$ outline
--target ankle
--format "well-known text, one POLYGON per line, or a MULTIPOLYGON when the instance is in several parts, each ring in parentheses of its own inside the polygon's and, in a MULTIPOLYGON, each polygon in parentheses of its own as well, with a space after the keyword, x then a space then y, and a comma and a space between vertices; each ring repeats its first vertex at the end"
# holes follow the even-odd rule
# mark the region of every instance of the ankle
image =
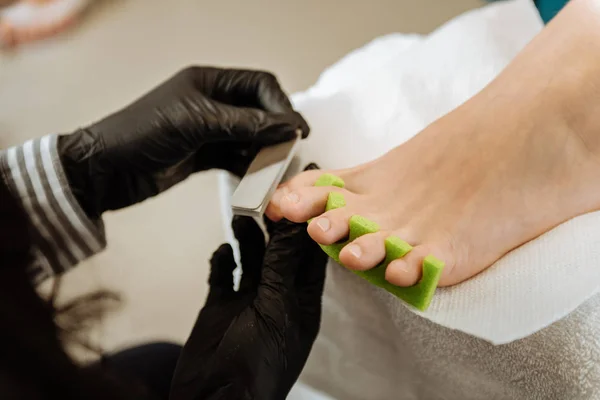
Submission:
POLYGON ((580 143, 585 152, 594 157, 600 159, 600 103, 597 98, 600 98, 600 82, 597 83, 591 82, 583 76, 572 83, 570 87, 566 87, 559 95, 563 98, 558 102, 559 105, 555 111, 558 117, 560 122, 559 126, 580 143))

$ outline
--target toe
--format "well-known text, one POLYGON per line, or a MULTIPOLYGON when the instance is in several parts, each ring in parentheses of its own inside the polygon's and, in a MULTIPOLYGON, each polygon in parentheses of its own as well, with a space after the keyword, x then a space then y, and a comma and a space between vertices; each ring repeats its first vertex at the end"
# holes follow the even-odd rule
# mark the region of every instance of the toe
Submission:
POLYGON ((287 186, 292 189, 297 189, 297 188, 314 186, 315 183, 319 177, 325 173, 323 170, 309 170, 301 173, 295 176, 286 183, 287 186))
POLYGON ((51 0, 25 0, 15 4, 14 6, 9 6, 3 15, 6 21, 15 26, 13 37, 12 44, 24 43, 53 36, 71 26, 79 20, 79 16, 90 1, 86 0, 61 1, 51 0))
POLYGON ((308 232, 312 239, 321 244, 326 245, 333 244, 348 237, 349 233, 349 220, 352 215, 346 207, 329 211, 311 221, 308 227, 308 232))
POLYGON ((325 212, 329 193, 334 192, 339 192, 344 194, 345 199, 351 194, 345 190, 335 187, 302 187, 294 190, 291 190, 282 196, 279 202, 279 208, 282 216, 291 221, 299 223, 304 222, 325 212))
POLYGON ((422 267, 423 259, 432 252, 428 246, 417 246, 402 258, 394 260, 387 266, 385 276, 387 281, 392 284, 397 286, 404 287, 412 286, 418 282, 422 274, 422 267))
POLYGON ((385 257, 385 234, 382 232, 375 232, 377 233, 367 234, 356 239, 351 243, 344 247, 340 253, 340 260, 342 264, 350 269, 362 271, 373 268, 382 262, 385 257))
POLYGON ((323 172, 319 170, 308 170, 296 176, 290 180, 281 184, 273 194, 265 212, 266 216, 273 221, 277 221, 283 218, 284 216, 281 210, 281 200, 292 190, 313 186, 319 176, 323 174, 323 172))
POLYGON ((265 211, 265 215, 272 221, 276 222, 282 219, 283 215, 280 207, 281 199, 288 194, 290 190, 286 182, 279 186, 272 196, 270 201, 265 211))
POLYGON ((445 253, 431 253, 444 262, 444 268, 442 272, 438 286, 443 287, 455 285, 465 281, 471 278, 481 272, 481 269, 471 268, 462 268, 463 265, 469 265, 474 266, 474 263, 462 263, 460 268, 457 266, 455 254, 448 251, 445 253))

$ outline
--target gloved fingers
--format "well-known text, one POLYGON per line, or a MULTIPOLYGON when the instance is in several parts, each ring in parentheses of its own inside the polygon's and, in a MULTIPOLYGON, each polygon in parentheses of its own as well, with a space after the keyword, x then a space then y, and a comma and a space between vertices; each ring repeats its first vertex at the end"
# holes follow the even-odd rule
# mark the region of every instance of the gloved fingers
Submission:
POLYGON ((276 77, 271 73, 265 71, 249 70, 226 69, 220 71, 212 96, 216 100, 229 104, 262 109, 268 112, 277 113, 288 113, 293 111, 292 105, 288 97, 282 89, 276 77))
POLYGON ((306 243, 305 248, 306 254, 302 261, 302 266, 297 273, 295 285, 299 304, 301 309, 309 315, 314 315, 320 318, 320 312, 326 274, 326 270, 328 258, 327 254, 319 247, 317 243, 309 239, 313 243, 306 243))
MULTIPOLYGON (((235 109, 246 108, 264 111, 266 115, 273 114, 289 115, 296 129, 301 129, 303 138, 309 134, 309 128, 304 118, 294 111, 289 98, 282 89, 276 77, 269 72, 254 70, 222 69, 209 67, 189 67, 178 74, 186 80, 191 80, 198 91, 218 103, 231 106, 235 109)), ((280 139, 273 143, 288 140, 280 139)))
POLYGON ((281 294, 285 293, 294 287, 299 268, 303 268, 304 257, 307 251, 311 250, 312 241, 308 235, 305 224, 297 224, 286 220, 282 220, 272 225, 270 233, 271 237, 267 247, 264 259, 261 281, 261 288, 266 289, 270 292, 274 290, 281 294))
POLYGON ((248 141, 265 145, 275 144, 296 138, 297 132, 301 132, 302 136, 306 137, 310 131, 308 125, 302 116, 298 112, 278 113, 269 112, 255 108, 234 106, 222 103, 215 103, 214 108, 215 119, 206 121, 208 125, 205 132, 199 132, 203 142, 248 141))
POLYGON ((261 146, 250 142, 231 143, 226 142, 224 143, 210 143, 202 146, 195 156, 195 172, 213 169, 217 169, 226 170, 241 178, 246 172, 250 164, 256 155, 261 146))
POLYGON ((236 267, 232 246, 226 243, 221 245, 213 254, 210 262, 211 268, 209 282, 210 290, 218 289, 224 292, 233 292, 233 272, 236 267))
POLYGON ((240 245, 241 260, 243 272, 240 284, 240 291, 256 287, 260 281, 261 271, 265 249, 265 240, 263 232, 255 221, 251 217, 235 216, 233 220, 232 225, 236 239, 240 245))
POLYGON ((304 248, 304 255, 302 261, 303 266, 296 276, 296 287, 299 289, 315 285, 319 285, 322 287, 325 278, 325 274, 328 257, 326 253, 322 250, 320 246, 308 236, 298 244, 304 248))

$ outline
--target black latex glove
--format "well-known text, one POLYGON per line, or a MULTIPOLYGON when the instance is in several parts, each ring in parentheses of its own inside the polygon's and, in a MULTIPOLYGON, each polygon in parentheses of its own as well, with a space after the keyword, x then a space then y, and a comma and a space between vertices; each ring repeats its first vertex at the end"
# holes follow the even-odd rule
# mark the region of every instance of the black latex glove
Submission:
POLYGON ((299 129, 305 138, 310 130, 303 118, 293 110, 289 100, 272 74, 259 71, 227 70, 214 68, 192 67, 182 71, 126 108, 86 128, 59 137, 58 148, 60 157, 73 192, 87 214, 95 219, 105 211, 127 207, 162 192, 195 172, 215 168, 226 169, 238 175, 243 175, 260 147, 292 139, 299 129))
POLYGON ((226 243, 215 252, 211 261, 210 290, 206 303, 181 354, 172 383, 171 400, 205 399, 258 399, 262 400, 285 399, 303 368, 320 327, 321 305, 327 256, 307 234, 305 224, 294 224, 284 220, 277 223, 270 223, 270 239, 265 249, 264 238, 260 229, 252 219, 247 217, 236 217, 233 226, 240 245, 243 274, 239 292, 232 290, 232 272, 236 267, 231 247, 226 243))

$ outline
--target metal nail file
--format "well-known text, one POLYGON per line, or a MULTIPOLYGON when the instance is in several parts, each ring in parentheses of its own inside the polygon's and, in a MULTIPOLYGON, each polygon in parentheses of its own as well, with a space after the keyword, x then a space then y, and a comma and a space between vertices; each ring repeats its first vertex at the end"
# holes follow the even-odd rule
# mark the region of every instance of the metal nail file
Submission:
POLYGON ((258 218, 262 216, 269 202, 272 195, 283 178, 287 169, 290 165, 299 146, 301 138, 301 132, 298 129, 296 138, 290 141, 267 147, 260 150, 250 165, 247 171, 234 192, 231 200, 232 210, 234 214, 258 218))

